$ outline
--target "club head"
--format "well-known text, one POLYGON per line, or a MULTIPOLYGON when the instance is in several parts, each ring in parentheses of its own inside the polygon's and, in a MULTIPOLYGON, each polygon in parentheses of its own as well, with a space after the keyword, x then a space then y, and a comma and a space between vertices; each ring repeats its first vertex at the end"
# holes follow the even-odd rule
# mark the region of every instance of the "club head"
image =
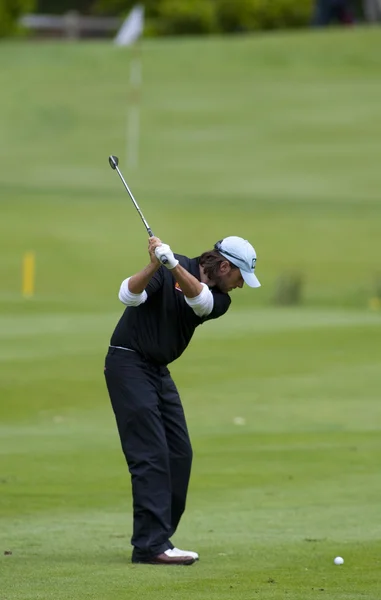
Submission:
POLYGON ((119 163, 119 160, 117 156, 111 155, 109 157, 109 163, 111 167, 111 168, 115 170, 119 163))

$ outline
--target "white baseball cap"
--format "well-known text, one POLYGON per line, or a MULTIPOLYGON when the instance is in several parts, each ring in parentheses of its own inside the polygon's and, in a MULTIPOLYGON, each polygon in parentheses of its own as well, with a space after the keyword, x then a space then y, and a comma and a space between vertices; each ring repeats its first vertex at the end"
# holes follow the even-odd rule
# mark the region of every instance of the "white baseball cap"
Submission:
POLYGON ((242 277, 249 287, 256 288, 262 286, 254 273, 257 258, 256 253, 252 245, 246 240, 240 237, 234 236, 229 236, 217 242, 214 247, 226 259, 240 269, 242 277))

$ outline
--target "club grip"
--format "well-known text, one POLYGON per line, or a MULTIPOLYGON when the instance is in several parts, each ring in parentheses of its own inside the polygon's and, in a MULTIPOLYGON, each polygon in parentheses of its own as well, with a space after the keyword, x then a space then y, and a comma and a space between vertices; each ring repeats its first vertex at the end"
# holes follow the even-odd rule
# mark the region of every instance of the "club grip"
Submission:
MULTIPOLYGON (((160 262, 164 265, 168 263, 168 259, 164 256, 162 256, 160 262)), ((149 237, 154 237, 154 233, 152 232, 151 228, 148 228, 147 231, 149 235, 149 237)))

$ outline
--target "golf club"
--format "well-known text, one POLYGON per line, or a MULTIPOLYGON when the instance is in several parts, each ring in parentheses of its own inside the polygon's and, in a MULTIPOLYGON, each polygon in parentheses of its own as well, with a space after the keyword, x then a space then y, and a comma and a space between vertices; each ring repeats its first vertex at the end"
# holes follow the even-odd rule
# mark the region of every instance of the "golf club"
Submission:
MULTIPOLYGON (((116 170, 124 185, 127 191, 145 226, 148 233, 149 237, 154 237, 154 235, 137 203, 132 193, 121 172, 118 166, 119 162, 118 157, 114 155, 109 155, 109 163, 112 169, 116 170)), ((168 261, 164 255, 161 259, 161 263, 165 265, 168 261)))

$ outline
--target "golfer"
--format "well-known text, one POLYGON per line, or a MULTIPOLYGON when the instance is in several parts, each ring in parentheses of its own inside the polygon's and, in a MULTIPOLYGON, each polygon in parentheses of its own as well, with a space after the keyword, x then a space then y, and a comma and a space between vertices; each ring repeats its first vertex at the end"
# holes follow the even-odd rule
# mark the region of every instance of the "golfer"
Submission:
POLYGON ((170 247, 155 237, 150 238, 148 247, 150 262, 144 269, 123 281, 119 293, 119 299, 127 306, 112 335, 105 363, 105 378, 119 433, 121 443, 131 476, 133 501, 132 562, 167 565, 191 565, 199 558, 197 552, 179 550, 171 542, 185 508, 192 461, 192 450, 181 400, 167 366, 181 355, 189 343, 197 326, 226 314, 231 302, 229 292, 237 287, 242 288, 245 282, 251 287, 259 287, 260 283, 255 275, 256 253, 250 242, 232 235, 216 243, 213 249, 194 259, 173 253, 170 247))

